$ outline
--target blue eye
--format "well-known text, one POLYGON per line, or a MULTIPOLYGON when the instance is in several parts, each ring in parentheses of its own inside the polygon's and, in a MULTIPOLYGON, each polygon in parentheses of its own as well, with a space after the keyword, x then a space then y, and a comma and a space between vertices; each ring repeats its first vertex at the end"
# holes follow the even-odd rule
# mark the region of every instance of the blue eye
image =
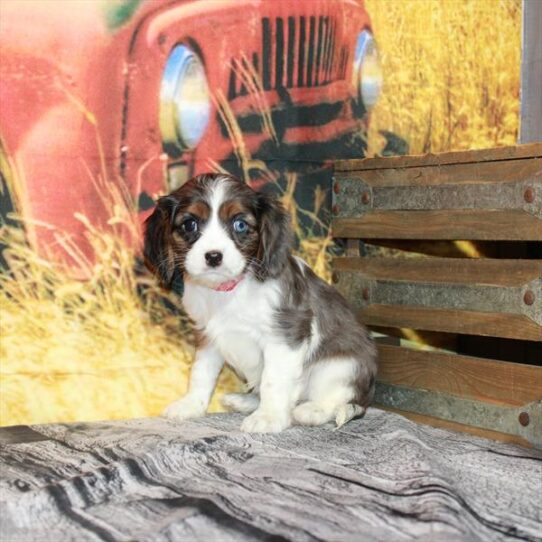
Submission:
POLYGON ((182 222, 181 227, 183 231, 184 232, 189 233, 193 233, 197 231, 198 229, 198 223, 194 218, 189 218, 182 222))
POLYGON ((236 233, 246 233, 248 230, 248 225, 246 221, 242 219, 239 218, 233 221, 233 228, 236 233))

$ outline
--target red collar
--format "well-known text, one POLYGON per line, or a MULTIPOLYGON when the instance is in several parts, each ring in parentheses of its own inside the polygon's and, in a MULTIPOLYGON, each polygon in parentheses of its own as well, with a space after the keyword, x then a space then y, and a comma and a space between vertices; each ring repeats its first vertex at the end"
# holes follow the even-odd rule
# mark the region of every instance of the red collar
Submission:
POLYGON ((231 291, 243 280, 244 276, 244 275, 239 276, 241 277, 227 281, 223 282, 219 284, 215 287, 213 287, 213 290, 221 292, 227 292, 231 291))

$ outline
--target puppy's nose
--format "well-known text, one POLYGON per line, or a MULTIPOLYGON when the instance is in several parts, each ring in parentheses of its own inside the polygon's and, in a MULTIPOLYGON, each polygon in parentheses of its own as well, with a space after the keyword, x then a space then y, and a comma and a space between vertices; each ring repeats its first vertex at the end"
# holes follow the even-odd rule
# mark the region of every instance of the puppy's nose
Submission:
POLYGON ((207 263, 208 266, 212 267, 216 267, 220 265, 222 261, 223 257, 222 253, 217 251, 212 251, 205 253, 205 259, 207 263))

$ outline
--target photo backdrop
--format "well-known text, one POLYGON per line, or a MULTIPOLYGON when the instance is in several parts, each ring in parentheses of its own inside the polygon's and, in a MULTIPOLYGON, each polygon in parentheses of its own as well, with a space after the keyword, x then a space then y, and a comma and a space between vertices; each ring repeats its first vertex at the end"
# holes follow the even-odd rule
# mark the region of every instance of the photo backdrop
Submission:
MULTIPOLYGON (((521 0, 264 0, 246 3, 230 0, 71 0, 4 0, 0 5, 0 207, 2 211, 0 297, 1 338, 0 425, 54 421, 87 420, 155 415, 185 390, 192 351, 190 325, 183 316, 178 294, 162 292, 140 261, 141 229, 157 198, 202 171, 227 171, 239 176, 256 189, 276 192, 292 214, 297 237, 296 251, 324 278, 329 278, 329 253, 339 249, 327 234, 333 159, 479 148, 514 144, 518 134, 521 0), (380 59, 383 91, 379 94, 380 59)), ((233 375, 225 371, 220 389, 239 386, 233 375)))

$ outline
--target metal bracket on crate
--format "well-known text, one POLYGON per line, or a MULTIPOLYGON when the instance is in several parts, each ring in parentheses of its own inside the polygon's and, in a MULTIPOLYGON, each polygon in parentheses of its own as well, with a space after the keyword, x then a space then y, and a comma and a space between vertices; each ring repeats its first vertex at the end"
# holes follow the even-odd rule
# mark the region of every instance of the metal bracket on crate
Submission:
POLYGON ((415 211, 450 210, 521 210, 542 219, 542 181, 537 177, 518 182, 507 182, 465 183, 419 186, 371 186, 359 176, 346 178, 338 177, 334 179, 333 190, 333 214, 338 218, 360 218, 373 211, 411 210, 415 211))
POLYGON ((374 403, 409 412, 435 417, 441 419, 522 437, 537 447, 542 447, 542 400, 530 403, 520 407, 511 407, 492 404, 431 391, 410 388, 377 382, 374 403))
POLYGON ((436 283, 422 283, 365 278, 357 272, 337 271, 335 275, 337 280, 336 287, 348 299, 360 308, 375 304, 402 306, 415 306, 425 308, 457 310, 524 315, 538 324, 542 326, 542 278, 537 278, 522 286, 501 286, 478 284, 436 283))

